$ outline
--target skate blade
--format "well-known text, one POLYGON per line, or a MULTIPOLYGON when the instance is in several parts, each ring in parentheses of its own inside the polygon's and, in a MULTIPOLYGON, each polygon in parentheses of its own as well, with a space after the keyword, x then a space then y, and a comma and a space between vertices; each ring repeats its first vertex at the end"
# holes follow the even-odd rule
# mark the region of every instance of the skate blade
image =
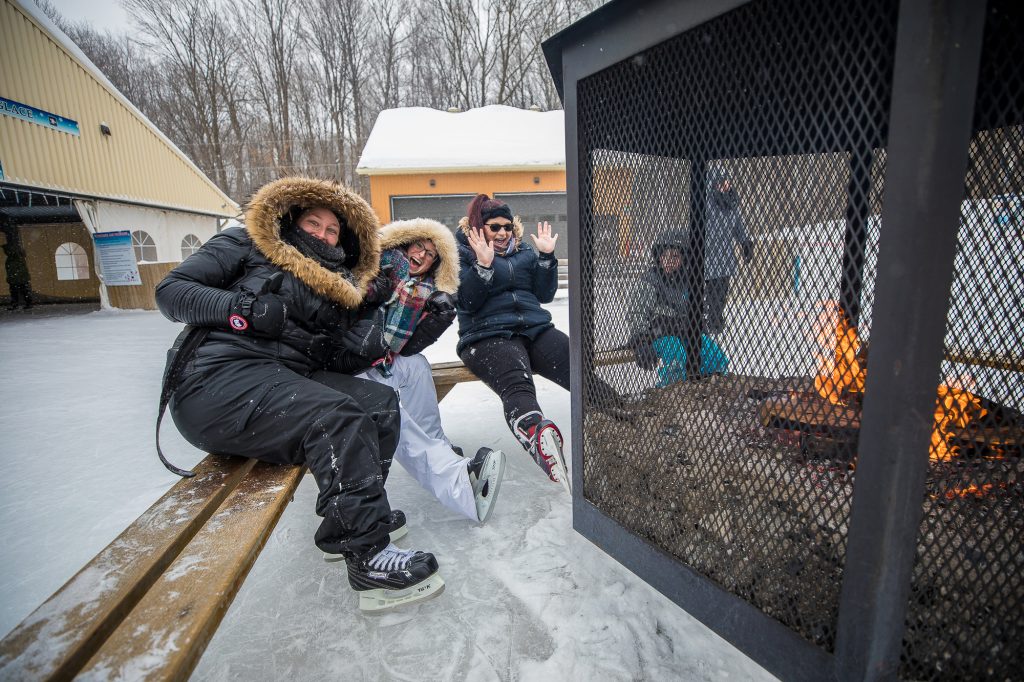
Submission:
POLYGON ((489 518, 498 494, 505 467, 505 457, 503 452, 499 450, 494 450, 488 459, 487 464, 481 474, 476 487, 481 487, 488 484, 488 494, 482 498, 477 496, 474 488, 474 494, 478 519, 479 523, 483 524, 487 522, 489 518))
MULTIPOLYGON (((408 524, 407 524, 399 528, 389 534, 389 538, 391 542, 404 538, 408 533, 408 524)), ((339 562, 344 560, 344 556, 340 554, 332 554, 324 552, 323 555, 323 559, 325 562, 332 563, 339 562)))
POLYGON ((431 599, 439 595, 444 591, 445 583, 442 577, 436 572, 431 576, 417 584, 404 590, 391 590, 380 588, 359 593, 359 610, 368 615, 375 615, 399 606, 431 599))

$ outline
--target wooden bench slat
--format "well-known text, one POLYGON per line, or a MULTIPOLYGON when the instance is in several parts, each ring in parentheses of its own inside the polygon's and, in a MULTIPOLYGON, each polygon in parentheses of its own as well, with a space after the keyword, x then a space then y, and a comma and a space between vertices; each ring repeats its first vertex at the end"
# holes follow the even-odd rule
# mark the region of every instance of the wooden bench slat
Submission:
POLYGON ((217 512, 192 540, 84 668, 81 674, 82 679, 185 679, 191 673, 301 480, 305 467, 257 463, 252 471, 230 495, 217 512))
POLYGON ((70 678, 87 662, 102 642, 139 600, 254 465, 249 459, 210 456, 196 467, 196 476, 177 483, 92 560, 0 642, 0 679, 23 679, 70 678))

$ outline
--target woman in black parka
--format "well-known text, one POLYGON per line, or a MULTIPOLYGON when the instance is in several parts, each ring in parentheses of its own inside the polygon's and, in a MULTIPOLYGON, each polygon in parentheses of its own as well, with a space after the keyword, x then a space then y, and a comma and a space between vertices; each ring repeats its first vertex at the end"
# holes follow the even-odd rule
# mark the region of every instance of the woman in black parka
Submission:
MULTIPOLYGON (((465 365, 501 397, 506 420, 514 435, 553 481, 560 482, 569 490, 560 431, 551 421, 545 418, 537 401, 533 373, 539 374, 569 391, 569 338, 552 324, 550 313, 540 305, 552 301, 558 286, 557 259, 554 253, 557 235, 553 235, 549 222, 538 223, 536 235, 531 235, 534 247, 523 240, 524 229, 520 220, 505 203, 479 193, 472 201, 459 225, 460 282, 458 296, 459 341, 457 350, 465 365)), ((621 411, 621 401, 611 388, 597 377, 590 377, 590 381, 607 403, 596 407, 621 411)))
POLYGON ((157 303, 166 317, 200 329, 201 344, 185 358, 175 358, 167 379, 175 389, 168 405, 181 435, 200 449, 284 464, 306 464, 319 485, 316 513, 324 518, 314 538, 320 549, 346 557, 350 585, 360 593, 360 608, 374 609, 429 596, 443 587, 434 556, 428 553, 400 550, 388 541, 394 521, 384 486, 399 434, 398 402, 393 389, 345 374, 383 354, 383 335, 380 319, 359 319, 355 313, 379 267, 378 223, 372 210, 360 196, 333 182, 287 177, 259 189, 246 210, 245 227, 231 228, 216 235, 168 275, 157 287, 157 303))

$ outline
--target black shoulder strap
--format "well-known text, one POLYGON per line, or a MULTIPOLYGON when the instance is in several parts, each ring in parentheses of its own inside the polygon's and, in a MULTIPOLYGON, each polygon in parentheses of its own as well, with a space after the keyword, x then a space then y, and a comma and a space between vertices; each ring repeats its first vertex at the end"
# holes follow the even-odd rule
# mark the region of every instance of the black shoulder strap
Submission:
POLYGON ((163 377, 156 428, 156 449, 161 462, 169 471, 186 478, 195 476, 195 472, 179 468, 169 462, 162 452, 159 441, 160 427, 163 416, 170 399, 177 387, 181 369, 192 356, 205 339, 211 329, 204 327, 196 327, 186 326, 184 330, 176 339, 169 351, 170 356, 163 377))

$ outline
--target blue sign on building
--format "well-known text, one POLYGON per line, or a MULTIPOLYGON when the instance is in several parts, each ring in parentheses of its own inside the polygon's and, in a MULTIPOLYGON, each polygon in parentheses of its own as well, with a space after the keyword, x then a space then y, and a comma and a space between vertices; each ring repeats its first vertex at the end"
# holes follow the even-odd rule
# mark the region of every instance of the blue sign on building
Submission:
POLYGON ((20 119, 77 136, 80 135, 78 122, 16 101, 0 97, 0 114, 20 119))

